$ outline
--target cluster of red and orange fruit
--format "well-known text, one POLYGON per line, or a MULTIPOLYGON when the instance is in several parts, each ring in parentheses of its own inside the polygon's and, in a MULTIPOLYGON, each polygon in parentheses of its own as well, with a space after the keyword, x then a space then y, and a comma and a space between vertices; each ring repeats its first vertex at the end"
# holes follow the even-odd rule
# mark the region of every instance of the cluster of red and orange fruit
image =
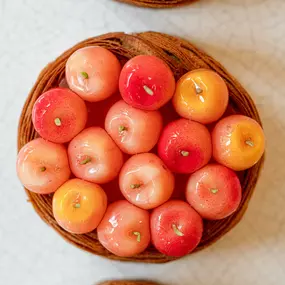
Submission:
POLYGON ((261 127, 254 119, 238 114, 225 116, 229 98, 228 88, 224 80, 212 70, 200 69, 191 71, 182 76, 177 83, 171 70, 165 62, 155 56, 143 55, 132 58, 122 67, 116 56, 105 48, 92 46, 75 51, 66 62, 66 86, 52 89, 42 94, 34 104, 32 115, 34 127, 40 137, 31 141, 22 148, 18 155, 17 170, 21 182, 28 190, 40 194, 53 194, 53 214, 59 225, 67 231, 76 234, 87 233, 97 229, 98 237, 103 246, 118 256, 132 256, 145 250, 150 242, 162 253, 172 256, 183 256, 194 250, 201 240, 203 231, 203 219, 215 220, 227 217, 238 209, 242 195, 241 184, 235 171, 241 171, 251 167, 262 157, 264 150, 264 135, 261 127), (108 204, 104 186, 115 179, 125 199, 108 204), (185 201, 172 199, 178 173, 187 175, 188 181, 184 191, 185 201), (171 118, 171 109, 176 115, 171 118))

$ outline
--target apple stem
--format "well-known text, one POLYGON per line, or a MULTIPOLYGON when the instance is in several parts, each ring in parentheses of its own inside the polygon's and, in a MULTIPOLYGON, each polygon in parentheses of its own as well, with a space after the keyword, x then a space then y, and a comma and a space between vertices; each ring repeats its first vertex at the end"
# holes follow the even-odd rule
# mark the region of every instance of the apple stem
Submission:
POLYGON ((132 184, 129 186, 133 189, 139 188, 141 185, 142 184, 132 184))
POLYGON ((182 150, 181 152, 180 152, 182 156, 186 157, 189 156, 189 152, 187 151, 182 150))
POLYGON ((46 167, 41 167, 40 170, 42 172, 46 171, 46 167))
POLYGON ((60 118, 56 118, 54 121, 55 125, 57 126, 61 126, 62 123, 61 122, 60 118))
POLYGON ((76 203, 75 205, 74 203, 74 208, 80 208, 81 207, 80 203, 76 203))
POLYGON ((134 235, 137 236, 137 242, 140 242, 141 240, 141 233, 139 232, 133 232, 134 235))
POLYGON ((85 159, 80 162, 80 165, 84 165, 90 162, 91 162, 91 157, 87 156, 85 159))
POLYGON ((199 95, 202 93, 203 93, 203 89, 194 81, 193 81, 195 88, 196 94, 199 95))
POLYGON ((81 74, 84 79, 88 79, 89 77, 87 73, 83 71, 82 73, 81 71, 81 74))
POLYGON ((245 143, 251 147, 254 147, 254 144, 252 140, 246 140, 245 143))
POLYGON ((125 126, 121 125, 119 127, 119 132, 122 133, 122 132, 127 130, 127 128, 125 126))
POLYGON ((218 192, 218 188, 211 188, 210 191, 214 194, 216 194, 218 192))
POLYGON ((148 86, 144 85, 143 87, 145 91, 148 95, 153 96, 154 95, 154 91, 153 93, 152 88, 151 90, 148 86))
POLYGON ((172 224, 172 228, 174 231, 176 235, 180 236, 184 236, 184 235, 178 228, 175 224, 172 224))

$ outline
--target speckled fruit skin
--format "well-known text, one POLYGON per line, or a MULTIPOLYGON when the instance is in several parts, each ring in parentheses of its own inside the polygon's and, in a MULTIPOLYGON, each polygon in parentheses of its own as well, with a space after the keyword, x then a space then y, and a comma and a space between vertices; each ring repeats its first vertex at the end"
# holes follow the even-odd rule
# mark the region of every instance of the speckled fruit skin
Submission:
POLYGON ((153 210, 151 214, 151 236, 153 244, 158 251, 169 256, 180 257, 188 254, 197 247, 202 237, 203 227, 203 221, 199 214, 186 202, 177 200, 171 200, 153 210))
POLYGON ((123 164, 123 155, 121 151, 104 129, 97 127, 91 127, 84 130, 71 141, 68 147, 68 153, 70 165, 72 172, 76 177, 92 182, 101 184, 109 182, 116 178, 123 164))
POLYGON ((120 200, 109 205, 105 215, 97 229, 98 238, 101 244, 108 250, 117 256, 128 257, 133 256, 142 252, 146 249, 150 242, 150 236, 149 215, 148 211, 139 208, 124 200, 120 200))
POLYGON ((192 173, 207 164, 211 157, 212 153, 211 135, 205 126, 199 123, 185 119, 179 119, 168 124, 163 130, 158 143, 158 152, 159 156, 170 170, 177 173, 192 173))
POLYGON ((125 163, 120 173, 119 180, 120 189, 126 199, 133 204, 144 209, 152 209, 166 202, 171 196, 173 192, 175 183, 174 176, 158 156, 152 153, 144 153, 142 154, 134 155, 125 163))
POLYGON ((64 143, 68 142, 84 129, 87 121, 87 109, 85 103, 80 97, 70 90, 65 88, 55 88, 43 93, 37 100, 34 105, 32 113, 32 119, 35 129, 41 137, 55 143, 64 143), (58 126, 55 120, 59 119, 58 126))
POLYGON ((134 108, 127 104, 122 99, 111 107, 105 119, 105 129, 124 153, 130 154, 136 154, 150 151, 156 144, 159 138, 163 124, 163 120, 159 111, 147 111, 134 108))
POLYGON ((49 142, 41 138, 37 138, 26 144, 20 151, 17 158, 17 174, 24 187, 33 192, 40 194, 48 194, 53 192, 65 182, 69 179, 71 173, 68 160, 66 148, 62 145, 49 142))
POLYGON ((148 55, 139 55, 129 60, 124 66, 121 72, 119 83, 120 92, 125 102, 134 107, 146 110, 157 110, 171 99, 175 90, 175 80, 172 71, 166 64, 166 63, 157 57, 148 55))
POLYGON ((217 164, 209 164, 191 175, 188 181, 186 189, 186 198, 189 203, 203 218, 211 220, 216 220, 225 218, 235 212, 240 204, 242 195, 242 190, 240 182, 236 173, 232 170, 224 166, 217 164))
POLYGON ((121 69, 121 65, 116 56, 107 49, 97 46, 90 46, 79 49, 72 54, 67 61, 66 66, 66 79, 70 89, 72 90, 85 100, 91 102, 97 102, 105 99, 117 92, 119 77, 121 69))
POLYGON ((208 124, 217 121, 224 113, 227 107, 229 98, 229 94, 227 86, 224 80, 214 71, 206 69, 196 69, 185 74, 179 79, 176 85, 176 90, 172 100, 174 108, 180 116, 189 119, 199 122, 203 124, 208 124))
POLYGON ((259 161, 263 154, 265 149, 265 138, 263 130, 257 122, 251 118, 243 115, 232 115, 222 119, 217 123, 212 132, 213 156, 216 161, 236 171, 241 171, 249 168, 256 164, 259 161))
POLYGON ((67 231, 76 234, 84 234, 93 231, 98 225, 103 217, 107 207, 107 197, 104 191, 99 185, 78 179, 71 179, 65 183, 54 193, 52 206, 53 208, 53 214, 58 224, 67 231))

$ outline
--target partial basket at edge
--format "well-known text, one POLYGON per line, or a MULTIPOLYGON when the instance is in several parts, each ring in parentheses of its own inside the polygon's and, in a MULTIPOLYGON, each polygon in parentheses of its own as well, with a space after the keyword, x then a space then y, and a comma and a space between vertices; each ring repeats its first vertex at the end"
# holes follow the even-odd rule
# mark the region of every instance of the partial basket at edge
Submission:
MULTIPOLYGON (((83 47, 95 45, 105 47, 117 55, 119 59, 123 62, 137 55, 143 54, 154 55, 159 57, 167 63, 173 71, 176 78, 177 79, 189 70, 200 68, 207 68, 215 71, 226 81, 230 95, 230 103, 232 107, 240 113, 248 116, 254 119, 261 124, 260 118, 254 103, 251 98, 241 85, 215 60, 185 40, 165 34, 150 32, 129 35, 124 33, 112 33, 88 39, 79 43, 65 52, 53 62, 46 66, 43 70, 28 97, 22 112, 18 132, 18 150, 37 136, 32 123, 32 108, 37 98, 44 92, 59 85, 65 75, 65 64, 70 55, 76 50, 83 47)), ((53 216, 52 209, 52 195, 39 195, 26 190, 28 196, 30 201, 37 212, 44 221, 52 227, 64 238, 69 242, 86 251, 112 259, 127 261, 161 263, 170 261, 176 258, 164 256, 151 246, 144 252, 134 257, 128 258, 117 257, 105 249, 98 241, 96 231, 82 235, 77 235, 69 233, 64 230, 58 225, 53 216)), ((262 158, 255 166, 244 172, 241 178, 241 182, 243 190, 242 201, 240 206, 236 212, 228 218, 218 221, 204 221, 204 232, 201 242, 195 251, 198 251, 209 246, 224 235, 239 222, 246 209, 255 187, 264 158, 262 158)))

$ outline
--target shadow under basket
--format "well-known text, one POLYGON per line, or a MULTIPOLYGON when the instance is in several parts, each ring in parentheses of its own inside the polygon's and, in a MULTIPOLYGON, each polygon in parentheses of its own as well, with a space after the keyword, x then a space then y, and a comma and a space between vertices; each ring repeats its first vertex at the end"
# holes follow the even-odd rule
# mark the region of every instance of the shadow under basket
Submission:
MULTIPOLYGON (((58 87, 60 83, 65 77, 65 65, 67 60, 72 53, 80 48, 88 46, 100 46, 108 49, 116 55, 123 64, 129 59, 140 54, 154 55, 162 59, 169 65, 173 72, 176 80, 188 71, 195 69, 202 68, 212 69, 220 75, 225 81, 228 87, 230 96, 230 107, 239 113, 251 117, 261 124, 260 118, 254 103, 251 98, 241 85, 215 60, 185 40, 165 34, 153 32, 146 32, 130 35, 123 33, 111 33, 88 39, 79 43, 65 52, 53 62, 46 66, 40 74, 35 84, 28 97, 22 112, 19 124, 18 135, 18 151, 27 143, 37 137, 32 122, 32 108, 37 98, 44 92, 54 87, 58 87)), ((151 245, 142 253, 130 258, 120 257, 116 256, 105 249, 98 240, 96 230, 90 233, 81 235, 72 234, 67 232, 58 225, 53 216, 52 209, 52 194, 48 195, 41 195, 25 190, 34 208, 41 218, 58 232, 64 239, 78 247, 89 252, 115 260, 140 262, 163 263, 173 260, 176 258, 166 256, 160 253, 151 245)), ((194 252, 206 248, 223 236, 239 222, 243 215, 254 190, 263 163, 264 157, 253 167, 239 174, 243 191, 241 204, 236 212, 232 215, 222 220, 214 221, 204 221, 204 230, 202 239, 199 245, 194 252)))
POLYGON ((138 6, 152 8, 168 8, 175 7, 188 4, 191 2, 198 1, 196 0, 114 0, 116 1, 125 3, 138 6))

